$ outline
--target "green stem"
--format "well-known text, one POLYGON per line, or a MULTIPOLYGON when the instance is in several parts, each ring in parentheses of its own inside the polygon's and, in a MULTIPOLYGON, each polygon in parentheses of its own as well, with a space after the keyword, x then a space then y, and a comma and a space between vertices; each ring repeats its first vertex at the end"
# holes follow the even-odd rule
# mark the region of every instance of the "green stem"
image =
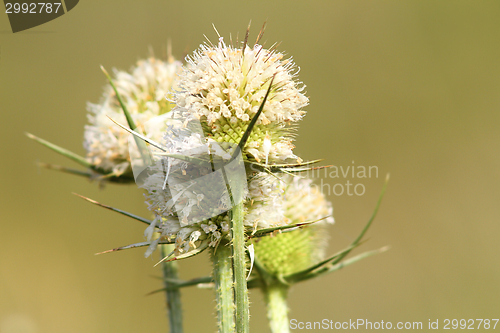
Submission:
MULTIPOLYGON (((170 329, 169 333, 183 333, 183 328, 182 307, 181 300, 180 289, 173 289, 169 288, 170 286, 169 280, 174 280, 178 279, 178 264, 174 261, 170 262, 164 261, 162 264, 162 268, 164 279, 164 285, 166 289, 167 314, 169 318, 170 329)), ((166 256, 174 249, 174 245, 167 244, 169 245, 161 245, 161 251, 162 257, 166 256)))
POLYGON ((288 286, 280 283, 275 283, 263 288, 263 291, 265 295, 265 299, 267 306, 267 315, 270 325, 272 333, 286 333, 290 332, 289 330, 288 309, 287 302, 288 286))
POLYGON ((212 256, 213 264, 213 272, 215 285, 219 332, 226 333, 235 332, 234 302, 233 279, 232 267, 231 248, 228 243, 229 242, 223 240, 214 251, 212 256))
POLYGON ((243 202, 241 202, 234 206, 231 213, 232 235, 232 243, 233 247, 232 251, 233 257, 234 281, 235 285, 236 316, 237 332, 240 333, 249 333, 249 306, 247 285, 246 276, 246 266, 245 237, 243 221, 244 214, 243 207, 243 202))

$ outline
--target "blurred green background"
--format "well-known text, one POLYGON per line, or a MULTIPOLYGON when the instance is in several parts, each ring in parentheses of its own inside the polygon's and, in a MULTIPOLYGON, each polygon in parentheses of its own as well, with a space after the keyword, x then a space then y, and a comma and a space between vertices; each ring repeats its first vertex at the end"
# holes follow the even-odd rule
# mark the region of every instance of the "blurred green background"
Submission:
MULTIPOLYGON (((93 253, 142 240, 144 225, 91 205, 72 195, 71 191, 147 217, 141 192, 135 187, 109 185, 103 190, 81 178, 37 168, 36 161, 75 165, 24 136, 25 130, 81 154, 87 101, 98 102, 106 80, 98 65, 127 70, 139 59, 147 56, 149 46, 161 57, 170 38, 177 59, 194 50, 207 36, 214 42, 217 38, 212 22, 227 41, 229 33, 243 35, 251 18, 251 40, 255 39, 264 20, 269 23, 263 39, 268 47, 274 42, 301 67, 300 78, 306 85, 310 102, 296 142, 296 153, 304 159, 325 158, 327 164, 378 166, 379 178, 350 180, 366 186, 364 196, 331 195, 336 223, 330 229, 329 253, 339 251, 354 239, 372 213, 386 173, 392 174, 388 189, 378 216, 367 236, 371 239, 356 252, 391 245, 391 250, 319 279, 294 286, 290 296, 290 317, 302 321, 365 319, 373 321, 418 321, 499 317, 500 302, 500 38, 500 1, 275 1, 232 2, 116 1, 82 1, 69 13, 51 22, 13 35, 5 13, 0 14, 0 97, 3 128, 1 134, 0 333, 133 332, 167 332, 163 295, 144 296, 161 285, 160 272, 152 266, 157 260, 144 259, 142 250, 133 250, 95 257, 93 253)), ((215 332, 213 291, 193 289, 183 291, 186 332, 215 332)), ((252 332, 268 332, 261 292, 251 292, 252 332)), ((190 278, 211 273, 206 255, 181 262, 182 278, 190 278)), ((331 186, 347 179, 325 179, 331 186)))

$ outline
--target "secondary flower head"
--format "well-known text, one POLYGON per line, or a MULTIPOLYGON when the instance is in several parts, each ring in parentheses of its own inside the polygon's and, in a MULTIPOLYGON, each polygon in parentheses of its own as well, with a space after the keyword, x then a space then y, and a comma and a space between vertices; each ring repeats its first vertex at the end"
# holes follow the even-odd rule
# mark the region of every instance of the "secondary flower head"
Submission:
POLYGON ((284 190, 283 201, 284 214, 293 224, 303 222, 316 220, 327 217, 325 220, 304 228, 267 237, 258 238, 254 243, 255 253, 260 262, 268 272, 275 276, 281 277, 307 268, 323 259, 327 243, 327 235, 324 229, 325 224, 334 222, 332 215, 333 211, 331 204, 319 190, 312 184, 312 180, 295 177, 284 190))
MULTIPOLYGON (((154 117, 169 112, 173 106, 166 98, 167 93, 176 86, 176 80, 182 64, 172 59, 164 61, 151 57, 145 60, 140 60, 129 72, 121 71, 115 71, 114 83, 127 109, 141 132, 146 133, 146 136, 152 139, 160 140, 163 135, 164 127, 159 128, 157 123, 149 122, 149 126, 144 124, 154 117)), ((101 102, 97 104, 88 103, 88 119, 90 124, 85 126, 84 146, 87 151, 87 158, 93 165, 107 173, 113 173, 119 175, 130 171, 130 160, 128 148, 128 134, 113 123, 108 117, 122 124, 127 124, 126 120, 113 88, 108 84, 104 89, 101 102)))
POLYGON ((179 91, 174 95, 177 113, 189 119, 197 118, 205 125, 205 135, 220 143, 227 142, 238 144, 253 116, 257 113, 272 81, 270 93, 259 118, 245 147, 243 157, 268 162, 283 161, 289 159, 298 159, 292 152, 293 147, 292 124, 301 119, 306 112, 301 109, 308 104, 308 98, 302 93, 304 86, 295 79, 295 66, 291 59, 284 59, 283 54, 273 50, 268 50, 257 44, 252 47, 245 45, 241 48, 226 45, 221 37, 217 46, 203 45, 191 56, 187 58, 187 63, 179 79, 179 91))

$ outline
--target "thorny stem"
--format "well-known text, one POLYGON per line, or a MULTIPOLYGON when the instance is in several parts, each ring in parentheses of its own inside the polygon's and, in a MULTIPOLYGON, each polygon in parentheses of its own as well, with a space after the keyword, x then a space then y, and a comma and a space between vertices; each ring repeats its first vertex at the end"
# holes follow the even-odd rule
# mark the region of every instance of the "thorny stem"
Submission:
MULTIPOLYGON (((178 263, 174 261, 169 262, 165 261, 162 264, 162 268, 164 280, 163 279, 166 293, 167 313, 169 320, 170 329, 169 332, 174 333, 183 333, 183 321, 180 289, 171 289, 169 281, 178 279, 178 263)), ((167 244, 169 245, 160 245, 162 258, 166 256, 174 249, 174 245, 167 244)))
POLYGON ((278 282, 266 286, 262 289, 264 293, 267 307, 267 315, 272 333, 289 333, 288 309, 287 302, 288 286, 278 282))
POLYGON ((230 211, 230 240, 232 259, 232 266, 234 293, 234 299, 236 319, 236 332, 241 333, 249 333, 249 310, 248 291, 246 277, 246 263, 245 230, 243 222, 244 216, 244 204, 243 195, 245 186, 246 178, 234 172, 234 168, 242 167, 242 160, 237 159, 241 148, 239 145, 233 155, 231 161, 221 170, 230 196, 232 209, 230 211))
POLYGON ((215 284, 219 332, 226 333, 235 332, 235 318, 234 313, 235 309, 234 302, 233 279, 232 267, 231 248, 228 242, 223 240, 214 251, 212 256, 213 264, 213 272, 215 284))
POLYGON ((231 212, 232 236, 232 244, 233 264, 235 289, 236 315, 237 333, 249 333, 249 306, 247 285, 246 276, 246 267, 245 238, 243 220, 244 215, 243 206, 243 202, 241 202, 234 206, 231 212))

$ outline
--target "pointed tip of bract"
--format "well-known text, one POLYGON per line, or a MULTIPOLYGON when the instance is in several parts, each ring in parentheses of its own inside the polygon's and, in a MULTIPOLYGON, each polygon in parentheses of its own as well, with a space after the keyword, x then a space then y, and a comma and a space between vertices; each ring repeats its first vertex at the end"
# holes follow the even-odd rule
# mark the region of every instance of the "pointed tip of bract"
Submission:
POLYGON ((155 267, 161 263, 165 261, 168 262, 175 260, 176 260, 176 257, 173 258, 169 260, 166 260, 174 254, 174 251, 173 251, 171 252, 167 255, 154 265, 154 267, 155 267))
POLYGON ((379 249, 379 252, 382 253, 387 251, 391 249, 391 246, 389 245, 387 245, 379 249))
POLYGON ((109 74, 106 70, 103 65, 100 65, 100 68, 103 73, 108 77, 109 77, 109 74))
POLYGON ((109 250, 108 250, 96 253, 93 255, 99 255, 107 253, 112 252, 115 250, 113 249, 109 250))
POLYGON ((93 203, 97 203, 96 201, 84 196, 79 194, 75 192, 71 192, 72 194, 81 198, 85 200, 93 203))
POLYGON ((32 134, 28 132, 24 132, 24 133, 27 137, 31 139, 35 139, 37 137, 32 134))

